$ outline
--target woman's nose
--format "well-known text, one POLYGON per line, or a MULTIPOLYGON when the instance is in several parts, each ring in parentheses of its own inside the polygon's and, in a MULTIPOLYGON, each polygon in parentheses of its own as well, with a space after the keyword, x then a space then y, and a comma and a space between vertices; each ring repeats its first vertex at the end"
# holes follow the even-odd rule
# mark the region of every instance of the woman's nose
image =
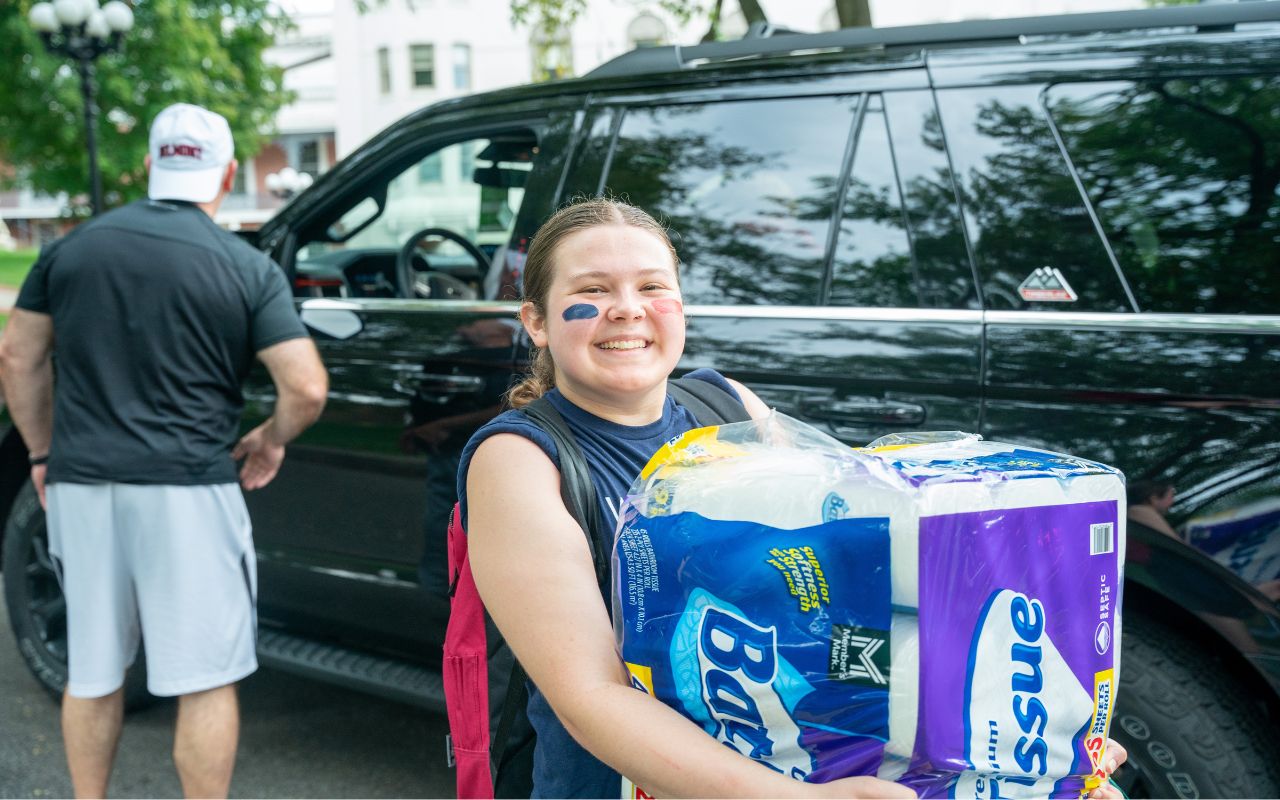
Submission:
POLYGON ((644 318, 645 312, 643 300, 638 293, 628 292, 620 292, 615 297, 615 301, 610 310, 610 317, 618 321, 644 318))

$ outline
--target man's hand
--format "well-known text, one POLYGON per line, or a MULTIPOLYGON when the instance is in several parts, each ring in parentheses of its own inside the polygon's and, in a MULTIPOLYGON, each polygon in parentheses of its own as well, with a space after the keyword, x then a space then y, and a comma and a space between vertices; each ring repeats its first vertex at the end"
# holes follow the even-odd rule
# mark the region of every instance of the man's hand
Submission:
POLYGON ((45 480, 47 471, 47 464, 39 464, 31 467, 31 479, 38 495, 39 501, 43 509, 47 511, 45 480))
POLYGON ((285 445, 276 443, 271 434, 271 421, 270 419, 252 430, 239 441, 231 453, 234 460, 245 459, 240 472, 240 483, 245 490, 255 490, 266 486, 276 475, 284 459, 285 453, 285 445))

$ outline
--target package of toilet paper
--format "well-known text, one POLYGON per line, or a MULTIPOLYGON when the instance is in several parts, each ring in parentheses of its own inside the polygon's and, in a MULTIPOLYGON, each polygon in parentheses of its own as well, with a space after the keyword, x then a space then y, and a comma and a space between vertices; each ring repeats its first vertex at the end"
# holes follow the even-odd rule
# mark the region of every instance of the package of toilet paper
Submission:
POLYGON ((659 450, 633 485, 621 516, 614 549, 614 625, 633 685, 668 704, 728 746, 794 779, 818 783, 852 775, 875 775, 909 785, 922 796, 994 797, 1079 796, 1095 786, 1119 671, 1120 597, 1124 545, 1123 476, 1110 466, 963 434, 898 435, 854 450, 799 422, 774 413, 769 419, 690 431, 659 450))

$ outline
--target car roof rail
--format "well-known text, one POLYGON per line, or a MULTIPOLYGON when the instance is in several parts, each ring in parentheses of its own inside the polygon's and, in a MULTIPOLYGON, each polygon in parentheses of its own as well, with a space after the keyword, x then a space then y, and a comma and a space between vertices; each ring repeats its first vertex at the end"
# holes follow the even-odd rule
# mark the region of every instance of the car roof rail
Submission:
POLYGON ((802 34, 760 27, 746 39, 686 46, 678 45, 640 48, 618 56, 587 73, 586 78, 615 78, 692 68, 708 63, 804 51, 867 48, 949 46, 1003 41, 1022 42, 1028 37, 1071 35, 1185 27, 1203 30, 1230 30, 1237 24, 1280 21, 1280 0, 1253 0, 1246 2, 1187 5, 1131 10, 875 28, 848 28, 822 33, 802 34))

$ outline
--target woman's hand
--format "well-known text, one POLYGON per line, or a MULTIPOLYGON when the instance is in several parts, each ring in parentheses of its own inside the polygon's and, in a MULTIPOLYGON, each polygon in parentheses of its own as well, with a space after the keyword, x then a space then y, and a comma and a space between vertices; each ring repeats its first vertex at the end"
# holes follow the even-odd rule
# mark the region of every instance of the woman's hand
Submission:
POLYGON ((1125 748, 1112 739, 1108 739, 1104 752, 1104 761, 1100 768, 1104 782, 1087 796, 1094 800, 1121 800, 1124 796, 1118 787, 1111 783, 1110 779, 1115 770, 1127 760, 1127 752, 1125 748))

